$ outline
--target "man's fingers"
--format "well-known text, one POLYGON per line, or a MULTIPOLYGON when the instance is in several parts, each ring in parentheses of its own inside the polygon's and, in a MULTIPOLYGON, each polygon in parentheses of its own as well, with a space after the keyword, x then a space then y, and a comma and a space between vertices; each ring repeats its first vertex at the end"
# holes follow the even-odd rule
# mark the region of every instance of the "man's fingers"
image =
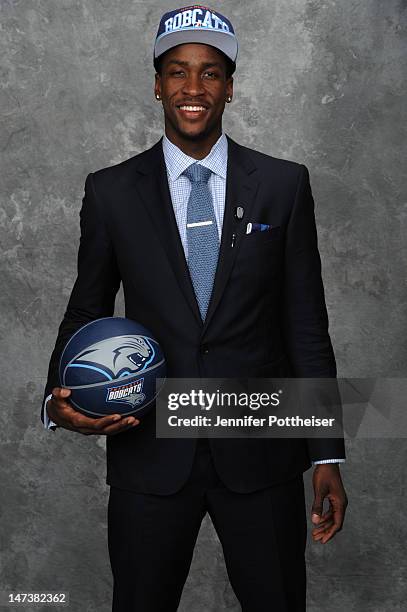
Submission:
POLYGON ((86 435, 113 435, 121 432, 131 428, 138 425, 140 421, 133 417, 123 418, 117 421, 109 415, 109 417, 104 417, 101 419, 96 420, 99 421, 103 421, 103 423, 98 422, 90 427, 82 427, 78 428, 78 431, 86 435))
POLYGON ((312 530, 312 536, 315 541, 319 539, 325 533, 327 529, 331 528, 334 523, 332 506, 326 512, 319 516, 318 526, 312 530))
POLYGON ((330 506, 326 512, 321 515, 321 519, 320 523, 322 524, 324 521, 332 519, 333 515, 333 510, 331 506, 330 506))
POLYGON ((59 399, 66 399, 71 394, 71 390, 66 388, 63 388, 57 387, 52 389, 52 398, 59 399))
POLYGON ((60 388, 53 388, 51 398, 47 403, 47 409, 48 413, 53 413, 49 415, 51 416, 57 414, 59 415, 62 411, 67 409, 74 410, 69 402, 69 397, 71 393, 70 389, 60 388))
POLYGON ((89 420, 93 422, 91 423, 90 423, 89 427, 94 430, 99 431, 112 424, 121 421, 121 416, 118 414, 112 414, 114 415, 110 415, 96 419, 91 419, 89 420))
POLYGON ((69 400, 69 396, 71 392, 69 389, 55 388, 52 391, 51 397, 48 401, 46 405, 46 410, 49 417, 59 426, 65 427, 66 423, 65 422, 64 410, 70 407, 69 400))
POLYGON ((323 514, 319 517, 318 525, 313 531, 313 533, 322 529, 324 529, 327 527, 328 523, 329 525, 333 523, 333 515, 332 510, 329 510, 323 514))
POLYGON ((344 519, 345 509, 345 505, 340 504, 337 508, 332 511, 332 524, 320 530, 318 528, 313 531, 317 531, 319 533, 313 533, 313 537, 315 541, 320 541, 324 544, 330 540, 337 533, 341 530, 343 525, 344 519))
POLYGON ((312 530, 312 535, 315 540, 315 536, 317 536, 322 535, 335 524, 333 520, 328 520, 330 521, 325 521, 324 524, 317 527, 312 530))
POLYGON ((105 431, 108 427, 117 423, 116 429, 119 429, 128 425, 132 425, 135 421, 135 417, 120 417, 120 415, 109 415, 98 419, 94 420, 94 423, 90 425, 90 428, 95 430, 95 433, 101 433, 105 431))
POLYGON ((322 495, 318 494, 316 494, 314 498, 314 499, 311 511, 312 515, 311 517, 312 521, 314 524, 318 524, 321 520, 321 516, 323 511, 323 499, 322 495))
POLYGON ((316 535, 314 539, 316 541, 320 541, 324 544, 330 540, 340 529, 340 527, 335 524, 334 523, 331 527, 316 535))
POLYGON ((123 419, 123 422, 113 425, 107 427, 102 431, 98 433, 106 435, 115 435, 121 432, 138 426, 140 422, 138 419, 131 418, 133 419, 123 419))

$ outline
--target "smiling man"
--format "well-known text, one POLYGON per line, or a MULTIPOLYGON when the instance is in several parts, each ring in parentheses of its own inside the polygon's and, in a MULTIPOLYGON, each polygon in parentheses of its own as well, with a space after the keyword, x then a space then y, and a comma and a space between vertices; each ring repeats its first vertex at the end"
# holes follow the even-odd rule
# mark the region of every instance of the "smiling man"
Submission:
POLYGON ((86 322, 113 314, 118 286, 123 283, 127 316, 146 326, 160 342, 166 357, 169 378, 336 377, 336 365, 329 334, 309 174, 304 165, 275 158, 239 145, 222 131, 224 104, 232 102, 237 40, 230 20, 204 6, 190 6, 163 15, 154 46, 155 96, 164 110, 165 134, 152 148, 117 165, 88 175, 81 214, 81 239, 76 280, 50 362, 43 419, 46 427, 60 426, 84 434, 107 435, 107 482, 110 486, 108 517, 109 552, 114 581, 113 612, 176 612, 203 517, 208 511, 221 542, 230 581, 244 612, 299 612, 305 610, 305 565, 306 517, 302 473, 314 464, 313 539, 325 544, 341 529, 347 501, 338 466, 344 459, 343 439, 156 439, 153 411, 140 421, 115 415, 93 420, 75 411, 69 401, 69 390, 58 388, 58 361, 66 341, 86 322), (323 514, 323 499, 329 500, 329 509, 323 514), (137 230, 137 250, 133 242, 137 230))
POLYGON ((165 123, 165 133, 167 138, 189 156, 199 159, 208 155, 211 149, 222 133, 222 117, 226 101, 231 102, 233 93, 233 79, 231 75, 234 69, 231 61, 214 48, 205 44, 185 43, 167 51, 157 64, 156 84, 155 92, 157 100, 162 100, 165 123), (189 82, 188 91, 185 90, 185 79, 189 82))

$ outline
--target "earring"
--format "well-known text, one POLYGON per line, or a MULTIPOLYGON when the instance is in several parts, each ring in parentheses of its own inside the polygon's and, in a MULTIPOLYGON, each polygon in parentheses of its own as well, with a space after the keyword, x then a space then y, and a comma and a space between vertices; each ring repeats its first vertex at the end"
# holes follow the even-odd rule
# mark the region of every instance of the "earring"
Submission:
POLYGON ((229 103, 232 101, 232 97, 230 96, 228 96, 226 101, 229 103))
POLYGON ((157 100, 160 100, 161 99, 159 95, 160 94, 156 94, 156 96, 155 96, 157 100))

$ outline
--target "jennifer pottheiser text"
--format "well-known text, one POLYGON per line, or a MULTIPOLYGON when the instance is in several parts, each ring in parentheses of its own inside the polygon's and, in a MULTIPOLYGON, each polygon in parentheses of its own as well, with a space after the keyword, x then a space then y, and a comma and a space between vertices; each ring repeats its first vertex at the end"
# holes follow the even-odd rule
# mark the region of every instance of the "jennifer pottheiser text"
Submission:
POLYGON ((277 417, 276 415, 270 415, 264 418, 251 415, 246 415, 242 417, 222 417, 218 415, 215 419, 208 416, 198 415, 191 417, 180 417, 176 415, 172 415, 168 417, 168 424, 172 427, 204 427, 208 428, 215 427, 308 427, 333 427, 334 418, 320 418, 313 416, 306 418, 298 416, 277 417))

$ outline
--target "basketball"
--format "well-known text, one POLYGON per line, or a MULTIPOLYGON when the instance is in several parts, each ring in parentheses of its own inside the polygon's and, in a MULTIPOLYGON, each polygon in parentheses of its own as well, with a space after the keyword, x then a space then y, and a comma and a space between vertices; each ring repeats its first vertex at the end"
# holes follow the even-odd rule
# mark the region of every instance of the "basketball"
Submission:
POLYGON ((59 367, 60 385, 71 390, 70 401, 75 409, 90 417, 98 418, 115 413, 125 415, 143 416, 151 409, 159 389, 155 382, 157 378, 165 379, 165 360, 159 344, 145 327, 130 319, 118 317, 108 317, 95 320, 83 326, 71 337, 62 353, 59 367))

